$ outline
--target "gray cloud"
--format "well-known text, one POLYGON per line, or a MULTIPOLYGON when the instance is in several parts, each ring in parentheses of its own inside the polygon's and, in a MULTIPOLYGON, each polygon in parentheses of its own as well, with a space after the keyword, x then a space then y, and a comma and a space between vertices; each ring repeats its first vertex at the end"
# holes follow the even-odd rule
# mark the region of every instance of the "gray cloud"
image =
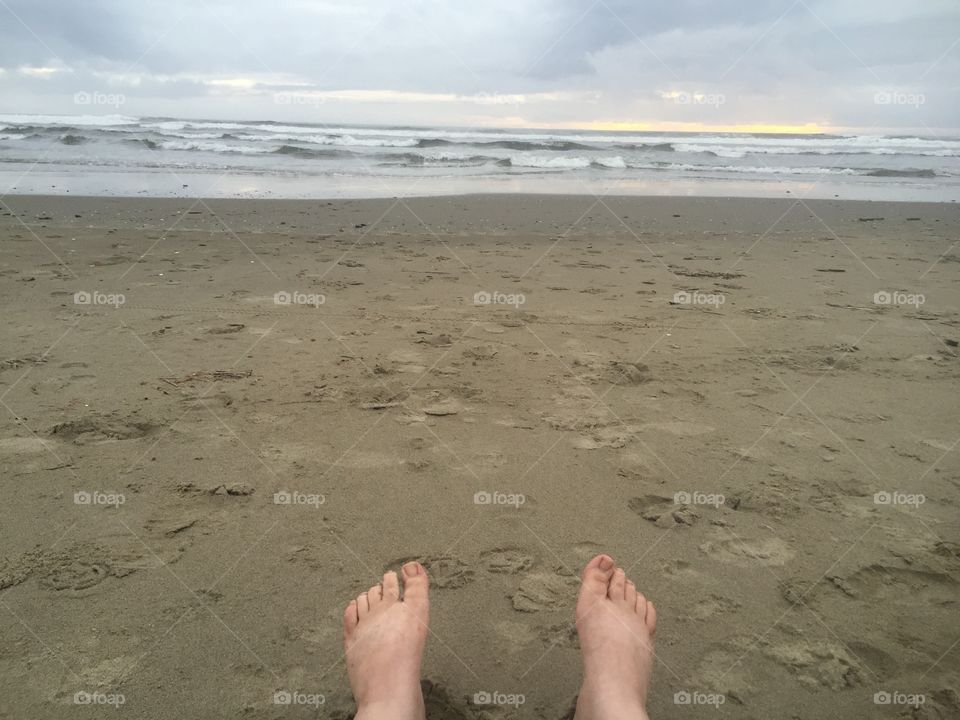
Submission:
POLYGON ((817 125, 892 128, 956 128, 960 94, 953 79, 960 75, 960 6, 954 0, 927 0, 916 5, 889 0, 757 0, 742 3, 683 0, 666 3, 641 3, 629 0, 496 0, 472 5, 436 0, 276 0, 270 3, 220 0, 94 0, 80 4, 57 0, 4 0, 0 5, 0 105, 3 112, 77 112, 70 99, 77 90, 123 93, 128 114, 186 114, 217 118, 233 112, 245 117, 433 123, 675 123, 817 125), (305 92, 390 91, 392 96, 326 98, 322 106, 277 105, 274 94, 292 88, 305 92), (915 105, 875 103, 876 94, 896 91, 924 97, 915 105), (483 98, 523 95, 521 102, 486 102, 483 98), (681 97, 723 98, 723 102, 676 102, 681 97))

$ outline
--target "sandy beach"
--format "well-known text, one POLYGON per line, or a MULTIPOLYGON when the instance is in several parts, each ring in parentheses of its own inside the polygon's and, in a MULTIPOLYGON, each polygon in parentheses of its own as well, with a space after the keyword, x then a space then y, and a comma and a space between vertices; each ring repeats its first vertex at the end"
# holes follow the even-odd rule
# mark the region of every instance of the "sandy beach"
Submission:
POLYGON ((0 207, 0 411, 0 637, 0 718, 249 718, 350 717, 353 709, 340 643, 343 605, 405 559, 418 558, 431 573, 431 630, 425 663, 429 718, 465 720, 569 718, 581 674, 573 616, 579 568, 601 550, 617 559, 659 610, 651 718, 960 718, 958 383, 960 376, 960 211, 955 204, 680 198, 495 195, 335 202, 5 196, 0 207), (483 704, 484 696, 514 697, 515 703, 483 704))

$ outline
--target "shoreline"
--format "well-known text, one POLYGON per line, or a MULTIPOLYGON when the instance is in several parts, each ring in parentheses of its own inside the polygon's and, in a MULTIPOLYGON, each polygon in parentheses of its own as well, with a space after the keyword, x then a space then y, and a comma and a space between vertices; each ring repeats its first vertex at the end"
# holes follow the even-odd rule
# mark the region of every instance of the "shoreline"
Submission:
POLYGON ((0 169, 0 187, 8 188, 1 196, 39 195, 104 197, 175 198, 345 200, 376 199, 400 196, 437 197, 465 197, 477 195, 669 197, 767 199, 798 197, 803 199, 956 203, 960 196, 960 182, 940 177, 937 182, 910 182, 891 178, 868 181, 806 181, 794 179, 709 178, 689 179, 669 174, 627 178, 608 178, 598 174, 581 177, 537 173, 483 177, 320 175, 223 174, 174 171, 108 173, 79 177, 75 169, 54 172, 28 167, 26 173, 0 169), (141 190, 131 195, 131 186, 141 190))

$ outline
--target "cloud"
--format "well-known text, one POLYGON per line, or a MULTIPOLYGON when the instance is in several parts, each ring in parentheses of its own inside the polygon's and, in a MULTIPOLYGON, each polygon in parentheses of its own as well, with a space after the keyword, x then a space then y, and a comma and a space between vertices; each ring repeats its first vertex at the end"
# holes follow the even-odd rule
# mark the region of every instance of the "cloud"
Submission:
POLYGON ((432 123, 709 123, 718 124, 769 123, 872 127, 955 127, 958 93, 953 78, 960 74, 960 51, 955 43, 960 20, 960 5, 953 1, 929 0, 916 4, 879 0, 866 5, 858 0, 758 0, 742 3, 684 0, 656 4, 619 0, 495 0, 467 5, 439 0, 274 0, 271 4, 246 0, 91 0, 82 4, 58 0, 7 0, 0 12, 0 110, 70 112, 73 92, 126 89, 129 113, 222 116, 225 112, 282 119, 432 123), (872 100, 879 91, 921 92, 927 101, 919 107, 880 107, 872 100), (274 95, 294 90, 325 99, 317 105, 277 105, 274 95), (679 102, 673 93, 724 98, 723 103, 679 102))

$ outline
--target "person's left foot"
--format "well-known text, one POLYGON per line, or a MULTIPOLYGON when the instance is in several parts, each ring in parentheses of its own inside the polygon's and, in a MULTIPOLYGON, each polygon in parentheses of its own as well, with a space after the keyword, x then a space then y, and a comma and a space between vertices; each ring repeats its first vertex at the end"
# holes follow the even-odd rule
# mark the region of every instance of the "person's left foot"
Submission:
POLYGON ((425 568, 415 561, 403 565, 404 594, 401 601, 399 580, 395 572, 384 573, 382 582, 349 603, 344 614, 344 641, 349 679, 357 705, 356 720, 425 720, 425 711, 420 682, 420 668, 428 630, 429 603, 428 598, 428 578, 425 568))

